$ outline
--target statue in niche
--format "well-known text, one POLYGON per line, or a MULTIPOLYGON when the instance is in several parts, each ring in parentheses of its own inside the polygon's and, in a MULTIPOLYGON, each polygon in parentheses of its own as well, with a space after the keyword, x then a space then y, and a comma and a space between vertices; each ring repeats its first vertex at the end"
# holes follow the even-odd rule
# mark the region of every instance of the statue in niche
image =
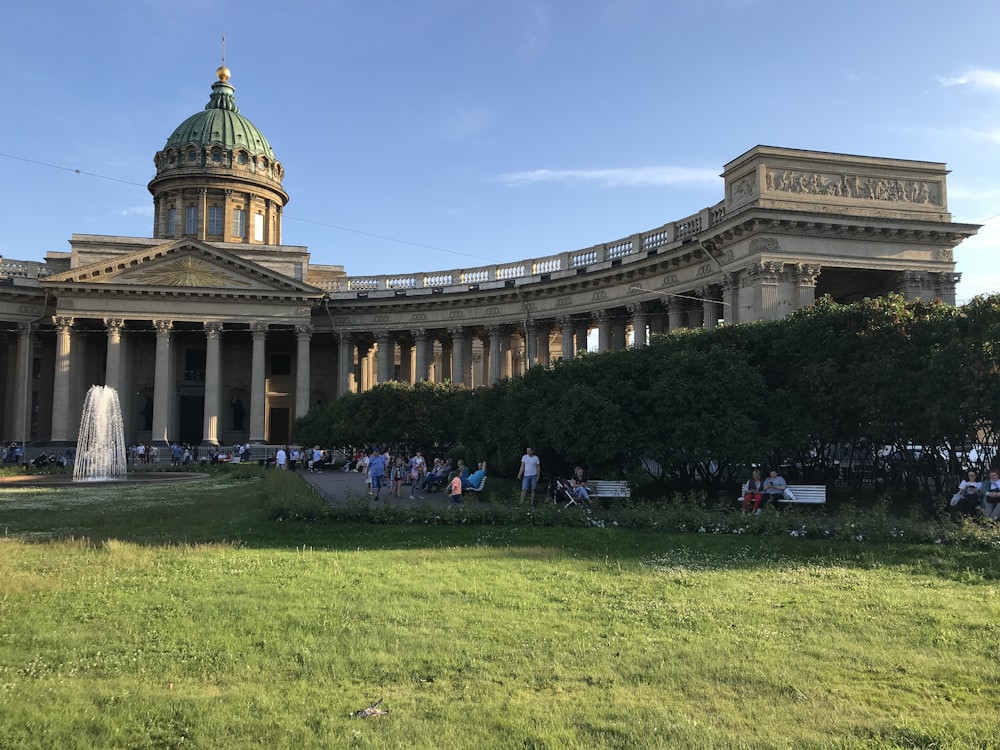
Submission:
POLYGON ((239 394, 238 393, 233 395, 230 402, 232 413, 233 430, 244 430, 245 408, 239 394))

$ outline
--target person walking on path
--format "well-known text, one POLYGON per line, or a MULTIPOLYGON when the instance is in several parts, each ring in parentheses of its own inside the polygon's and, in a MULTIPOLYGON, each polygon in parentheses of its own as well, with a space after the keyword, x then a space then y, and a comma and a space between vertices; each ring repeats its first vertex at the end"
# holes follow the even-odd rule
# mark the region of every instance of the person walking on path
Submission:
POLYGON ((380 492, 385 474, 386 461, 384 456, 376 450, 374 450, 369 458, 367 467, 368 475, 371 481, 371 492, 375 500, 379 500, 380 492))
POLYGON ((523 503, 528 492, 530 491, 532 504, 534 504, 535 496, 535 492, 540 474, 540 460, 535 454, 532 447, 528 447, 524 456, 522 456, 518 477, 522 481, 521 502, 523 503))

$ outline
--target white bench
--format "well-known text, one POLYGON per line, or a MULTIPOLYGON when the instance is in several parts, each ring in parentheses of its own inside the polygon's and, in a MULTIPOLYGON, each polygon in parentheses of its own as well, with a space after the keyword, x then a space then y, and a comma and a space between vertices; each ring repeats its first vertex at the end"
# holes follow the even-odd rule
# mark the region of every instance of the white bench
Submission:
POLYGON ((618 480, 588 480, 587 485, 590 490, 588 494, 592 498, 628 499, 631 495, 630 489, 627 482, 618 480))
POLYGON ((479 485, 470 485, 464 488, 464 491, 472 491, 478 493, 482 492, 483 488, 484 488, 487 477, 484 475, 478 484, 479 485))
MULTIPOLYGON (((822 504, 826 503, 826 485, 788 485, 785 493, 779 499, 779 503, 816 504, 822 504)), ((737 498, 737 502, 742 503, 743 498, 742 494, 737 498)))

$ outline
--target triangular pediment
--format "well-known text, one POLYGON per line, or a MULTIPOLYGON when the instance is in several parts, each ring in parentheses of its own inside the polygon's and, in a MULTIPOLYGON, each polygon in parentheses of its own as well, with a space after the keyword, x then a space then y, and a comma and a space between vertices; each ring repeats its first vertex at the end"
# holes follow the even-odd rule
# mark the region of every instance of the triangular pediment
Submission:
POLYGON ((130 291, 132 287, 146 291, 195 291, 223 293, 269 293, 311 296, 323 294, 321 290, 243 258, 233 253, 196 240, 182 239, 111 257, 47 277, 44 284, 73 289, 92 287, 130 291))

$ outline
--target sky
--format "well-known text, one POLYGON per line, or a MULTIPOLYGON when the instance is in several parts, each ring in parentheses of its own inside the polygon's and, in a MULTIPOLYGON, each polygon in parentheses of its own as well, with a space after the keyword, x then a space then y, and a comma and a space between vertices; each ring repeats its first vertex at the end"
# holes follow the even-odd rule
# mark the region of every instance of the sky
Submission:
POLYGON ((177 125, 206 105, 222 55, 222 36, 239 110, 265 134, 286 171, 283 243, 309 246, 312 263, 342 265, 350 276, 458 269, 543 256, 609 242, 685 218, 723 199, 722 166, 757 144, 947 163, 949 209, 955 221, 984 224, 978 235, 957 247, 958 302, 1000 290, 1000 5, 996 0, 842 0, 836 3, 795 0, 287 0, 282 3, 220 0, 56 0, 5 7, 0 128, 1 256, 40 261, 48 251, 67 251, 72 233, 151 237, 153 157, 177 125))

